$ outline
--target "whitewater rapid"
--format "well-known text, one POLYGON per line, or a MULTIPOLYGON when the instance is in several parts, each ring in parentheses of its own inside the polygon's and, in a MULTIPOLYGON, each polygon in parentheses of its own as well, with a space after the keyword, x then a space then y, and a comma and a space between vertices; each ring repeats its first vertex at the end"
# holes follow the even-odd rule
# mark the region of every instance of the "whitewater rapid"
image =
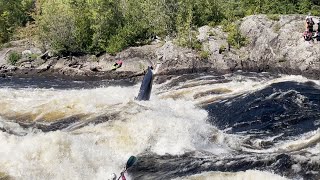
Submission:
MULTIPOLYGON (((300 76, 256 76, 248 77, 244 75, 225 75, 222 80, 212 75, 200 75, 183 80, 179 77, 174 77, 162 84, 155 84, 153 90, 150 101, 142 101, 138 102, 134 100, 139 90, 139 84, 132 86, 108 86, 102 85, 91 87, 87 85, 83 88, 63 88, 15 87, 14 83, 0 88, 0 176, 6 176, 16 179, 108 179, 112 173, 120 173, 128 157, 135 154, 141 161, 147 161, 143 156, 175 156, 179 157, 191 152, 209 153, 210 156, 233 157, 238 150, 253 153, 279 153, 304 150, 313 155, 310 160, 319 162, 319 156, 315 156, 318 152, 319 146, 319 130, 304 133, 298 136, 277 142, 269 148, 256 149, 259 145, 246 147, 245 143, 251 135, 229 133, 227 129, 222 129, 209 122, 209 113, 203 107, 209 104, 240 96, 246 96, 250 93, 261 90, 275 83, 290 81, 304 83, 312 81, 316 86, 320 85, 319 81, 310 80, 300 76)), ((282 175, 278 175, 268 170, 252 170, 230 173, 217 171, 193 175, 178 176, 177 179, 227 179, 249 179, 253 177, 262 177, 266 179, 286 179, 282 175)), ((272 137, 254 139, 257 145, 261 141, 271 141, 272 137)), ((295 157, 305 161, 309 157, 296 154, 295 157)), ((140 179, 134 176, 134 172, 126 174, 131 179, 140 179)), ((299 171, 299 164, 292 167, 299 171)), ((146 169, 146 174, 151 173, 146 169)))

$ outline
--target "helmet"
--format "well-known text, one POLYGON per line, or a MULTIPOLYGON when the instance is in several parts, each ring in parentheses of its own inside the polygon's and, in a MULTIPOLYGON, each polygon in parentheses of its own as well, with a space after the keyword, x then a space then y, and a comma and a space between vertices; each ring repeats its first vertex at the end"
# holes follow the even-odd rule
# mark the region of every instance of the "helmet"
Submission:
POLYGON ((116 180, 117 176, 115 173, 112 173, 109 178, 111 180, 116 180))

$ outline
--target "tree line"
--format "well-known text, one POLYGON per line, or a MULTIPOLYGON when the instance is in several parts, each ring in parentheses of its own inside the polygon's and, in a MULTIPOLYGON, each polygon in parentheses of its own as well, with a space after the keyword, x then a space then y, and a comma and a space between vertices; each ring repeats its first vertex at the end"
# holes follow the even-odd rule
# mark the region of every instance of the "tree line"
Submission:
POLYGON ((176 38, 179 45, 195 48, 198 46, 194 38, 194 30, 199 27, 205 25, 215 26, 221 24, 228 25, 234 21, 243 17, 254 14, 305 14, 320 15, 320 1, 316 0, 0 0, 0 45, 14 39, 19 29, 33 25, 32 34, 38 38, 44 48, 50 48, 61 54, 76 53, 86 53, 97 54, 103 52, 115 53, 129 46, 149 43, 155 36, 163 37, 168 36, 176 38))

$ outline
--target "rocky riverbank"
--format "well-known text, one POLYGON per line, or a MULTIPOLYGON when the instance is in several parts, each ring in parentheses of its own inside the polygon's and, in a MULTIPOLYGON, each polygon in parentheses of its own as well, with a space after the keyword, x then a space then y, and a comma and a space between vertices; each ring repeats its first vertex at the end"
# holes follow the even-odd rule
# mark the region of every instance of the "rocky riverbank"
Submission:
POLYGON ((304 41, 302 34, 304 30, 304 16, 298 15, 286 15, 275 18, 271 18, 265 15, 256 15, 243 18, 240 23, 240 31, 246 37, 248 42, 246 46, 237 49, 233 47, 228 48, 227 38, 228 34, 222 31, 222 27, 217 27, 213 28, 206 26, 199 28, 199 34, 197 38, 202 44, 203 51, 209 54, 205 58, 195 50, 179 47, 171 41, 165 41, 155 42, 151 45, 147 45, 139 47, 131 47, 121 52, 114 56, 108 54, 59 57, 55 57, 42 51, 33 44, 26 40, 15 42, 11 42, 11 47, 3 48, 0 52, 0 77, 16 76, 14 77, 57 76, 75 79, 115 79, 137 77, 143 75, 145 70, 149 64, 162 63, 158 73, 161 75, 167 75, 187 73, 213 71, 219 73, 228 73, 240 70, 245 71, 282 73, 287 74, 300 74, 315 79, 319 79, 320 71, 320 42, 308 42, 304 41), (22 54, 22 57, 16 62, 14 66, 8 63, 9 54, 15 51, 22 54), (111 70, 112 65, 119 59, 123 60, 123 66, 115 71, 111 70))

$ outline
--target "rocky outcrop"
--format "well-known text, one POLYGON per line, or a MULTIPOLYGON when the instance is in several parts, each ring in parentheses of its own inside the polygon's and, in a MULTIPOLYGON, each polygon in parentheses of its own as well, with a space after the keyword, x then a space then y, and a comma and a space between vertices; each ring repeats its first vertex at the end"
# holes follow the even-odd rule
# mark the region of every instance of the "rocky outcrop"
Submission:
POLYGON ((320 74, 320 42, 314 41, 309 42, 304 40, 302 36, 304 29, 304 23, 305 17, 298 15, 287 15, 279 16, 279 20, 271 20, 265 15, 259 15, 257 16, 249 16, 243 19, 240 23, 240 29, 243 35, 247 36, 248 42, 247 46, 243 47, 239 50, 232 47, 229 51, 227 49, 225 52, 219 53, 219 48, 223 46, 227 47, 226 39, 222 35, 223 33, 217 28, 201 27, 207 29, 207 33, 216 34, 212 37, 208 37, 208 40, 204 43, 211 54, 210 59, 214 66, 221 70, 232 71, 237 70, 254 71, 258 72, 265 71, 280 73, 297 74, 301 74, 318 79, 320 74))
POLYGON ((309 42, 304 40, 302 36, 304 29, 304 17, 300 16, 281 16, 279 21, 271 21, 265 16, 255 16, 245 18, 241 26, 241 30, 246 36, 250 38, 250 46, 247 48, 248 54, 246 58, 249 61, 245 64, 250 68, 254 68, 257 67, 264 70, 277 69, 286 73, 295 72, 312 75, 313 72, 320 71, 320 42, 309 42), (249 24, 254 24, 254 28, 248 28, 249 24), (252 49, 250 52, 248 48, 252 49))
POLYGON ((247 38, 247 45, 239 49, 231 46, 227 43, 228 33, 222 31, 222 27, 217 27, 213 28, 208 26, 202 26, 199 30, 198 40, 203 44, 203 50, 210 54, 206 60, 198 56, 196 52, 177 47, 170 42, 168 42, 157 51, 161 55, 163 64, 162 68, 163 72, 169 72, 170 67, 174 67, 178 69, 192 69, 192 71, 205 71, 210 70, 221 73, 226 73, 239 70, 260 72, 265 71, 270 72, 290 74, 301 74, 313 78, 320 79, 320 42, 314 41, 309 42, 304 40, 302 35, 304 31, 304 25, 305 17, 300 15, 285 15, 270 19, 267 15, 254 15, 242 19, 239 23, 240 32, 247 38))
POLYGON ((260 72, 265 71, 278 73, 299 74, 318 79, 320 74, 320 42, 308 42, 303 39, 302 34, 304 30, 304 16, 296 15, 284 15, 277 18, 269 18, 265 15, 255 15, 243 18, 239 23, 241 33, 246 37, 248 42, 246 46, 238 49, 229 45, 227 42, 228 33, 222 31, 222 27, 214 27, 204 26, 199 29, 198 39, 202 44, 202 52, 208 53, 208 57, 202 56, 200 52, 190 49, 177 46, 172 41, 160 42, 151 45, 147 45, 139 47, 131 47, 121 52, 114 56, 107 54, 96 56, 92 55, 88 55, 77 57, 51 57, 50 52, 42 52, 30 44, 24 42, 22 46, 17 42, 13 43, 13 47, 4 49, 0 51, 0 71, 1 77, 8 75, 25 76, 58 76, 86 78, 123 78, 139 76, 143 74, 147 66, 162 63, 158 73, 164 75, 196 72, 213 71, 220 73, 226 73, 239 70, 260 72), (9 52, 15 50, 24 54, 22 58, 17 62, 16 66, 8 65, 6 59, 9 52), (123 66, 115 71, 111 70, 113 64, 120 59, 124 61, 123 66))

